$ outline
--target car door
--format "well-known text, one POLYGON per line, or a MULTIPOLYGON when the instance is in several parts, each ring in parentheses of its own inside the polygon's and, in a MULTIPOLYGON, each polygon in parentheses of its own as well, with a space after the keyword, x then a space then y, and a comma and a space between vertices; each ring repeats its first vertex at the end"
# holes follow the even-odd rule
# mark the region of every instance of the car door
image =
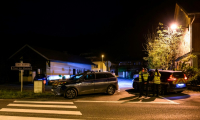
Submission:
POLYGON ((84 80, 80 83, 79 89, 79 93, 81 94, 85 94, 94 93, 94 83, 95 75, 93 74, 88 74, 84 76, 84 80))
POLYGON ((105 92, 107 88, 108 80, 107 82, 108 79, 106 75, 107 74, 101 73, 96 73, 96 79, 94 81, 94 87, 95 93, 104 92, 105 92))

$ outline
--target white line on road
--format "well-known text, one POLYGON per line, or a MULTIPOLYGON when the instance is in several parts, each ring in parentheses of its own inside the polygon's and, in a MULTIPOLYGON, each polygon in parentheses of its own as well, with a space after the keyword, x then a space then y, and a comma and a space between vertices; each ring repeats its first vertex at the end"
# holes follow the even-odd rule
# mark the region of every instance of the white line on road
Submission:
POLYGON ((180 104, 176 102, 175 102, 164 97, 160 96, 162 98, 170 102, 176 104, 180 104))
POLYGON ((3 120, 84 120, 82 119, 68 119, 54 118, 48 118, 34 117, 29 117, 15 116, 8 116, 0 115, 0 118, 3 120))
POLYGON ((147 104, 145 103, 156 104, 180 104, 172 101, 166 102, 155 102, 153 101, 149 102, 135 101, 87 101, 81 100, 83 101, 80 100, 78 101, 73 101, 76 102, 89 102, 93 103, 91 102, 96 103, 94 102, 98 103, 102 102, 100 103, 138 103, 142 104, 144 103, 147 104))
POLYGON ((58 108, 78 108, 76 106, 72 106, 60 105, 42 105, 28 104, 9 104, 6 106, 12 106, 25 107, 45 107, 58 108))
POLYGON ((68 111, 54 110, 43 110, 29 109, 17 109, 11 108, 13 109, 9 108, 2 108, 0 111, 9 112, 17 112, 32 113, 40 113, 55 114, 62 114, 67 115, 65 114, 70 115, 81 115, 83 114, 79 111, 68 111))
POLYGON ((59 102, 45 101, 15 101, 13 102, 17 102, 30 103, 42 103, 55 104, 75 104, 72 102, 59 102))

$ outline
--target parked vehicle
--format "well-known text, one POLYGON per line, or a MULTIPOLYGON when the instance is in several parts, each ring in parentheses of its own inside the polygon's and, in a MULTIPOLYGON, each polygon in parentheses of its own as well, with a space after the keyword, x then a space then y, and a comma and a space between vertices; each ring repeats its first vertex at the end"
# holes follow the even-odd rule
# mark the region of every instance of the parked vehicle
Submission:
POLYGON ((45 74, 38 74, 34 77, 34 81, 37 80, 43 80, 44 82, 44 84, 49 84, 47 82, 47 78, 45 74))
MULTIPOLYGON (((187 86, 186 84, 187 82, 187 76, 181 71, 164 70, 159 70, 159 71, 161 74, 161 87, 159 91, 161 92, 161 90, 166 94, 170 92, 181 92, 185 90, 186 90, 187 86)), ((138 77, 134 79, 133 80, 133 85, 132 83, 133 88, 137 91, 139 91, 139 77, 138 77)), ((153 83, 154 71, 150 71, 149 82, 150 90, 151 90, 153 83)))
POLYGON ((59 81, 52 84, 52 88, 51 91, 56 95, 64 95, 65 98, 69 98, 71 99, 76 97, 77 95, 95 93, 106 93, 110 95, 114 94, 117 89, 118 91, 118 81, 117 77, 116 77, 109 72, 90 72, 86 73, 78 74, 74 76, 67 80, 59 81))

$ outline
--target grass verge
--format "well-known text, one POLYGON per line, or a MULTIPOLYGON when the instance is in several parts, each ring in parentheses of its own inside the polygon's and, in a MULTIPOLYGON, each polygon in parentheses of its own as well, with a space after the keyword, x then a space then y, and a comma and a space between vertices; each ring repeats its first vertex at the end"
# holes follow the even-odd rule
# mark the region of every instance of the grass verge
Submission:
POLYGON ((0 88, 0 99, 13 99, 28 98, 32 99, 39 98, 54 98, 56 97, 53 93, 49 92, 39 93, 35 93, 31 91, 24 91, 20 92, 22 91, 10 90, 1 90, 0 88))

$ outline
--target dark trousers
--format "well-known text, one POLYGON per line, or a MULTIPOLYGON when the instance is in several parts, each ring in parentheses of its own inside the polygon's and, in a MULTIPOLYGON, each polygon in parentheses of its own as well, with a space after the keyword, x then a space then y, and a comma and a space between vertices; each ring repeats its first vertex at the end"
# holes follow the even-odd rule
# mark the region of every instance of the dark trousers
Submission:
POLYGON ((144 88, 146 88, 146 96, 148 96, 149 88, 148 90, 149 82, 139 82, 140 88, 140 96, 144 95, 143 94, 144 88))
POLYGON ((153 84, 153 97, 155 95, 155 91, 157 95, 156 96, 160 95, 159 94, 159 90, 161 86, 159 85, 161 84, 153 84))
POLYGON ((148 96, 149 90, 149 82, 147 81, 145 82, 144 83, 144 88, 146 88, 146 96, 148 96))
POLYGON ((140 95, 138 96, 142 96, 143 94, 143 86, 144 86, 143 82, 139 82, 139 85, 140 89, 139 87, 140 91, 140 95))

